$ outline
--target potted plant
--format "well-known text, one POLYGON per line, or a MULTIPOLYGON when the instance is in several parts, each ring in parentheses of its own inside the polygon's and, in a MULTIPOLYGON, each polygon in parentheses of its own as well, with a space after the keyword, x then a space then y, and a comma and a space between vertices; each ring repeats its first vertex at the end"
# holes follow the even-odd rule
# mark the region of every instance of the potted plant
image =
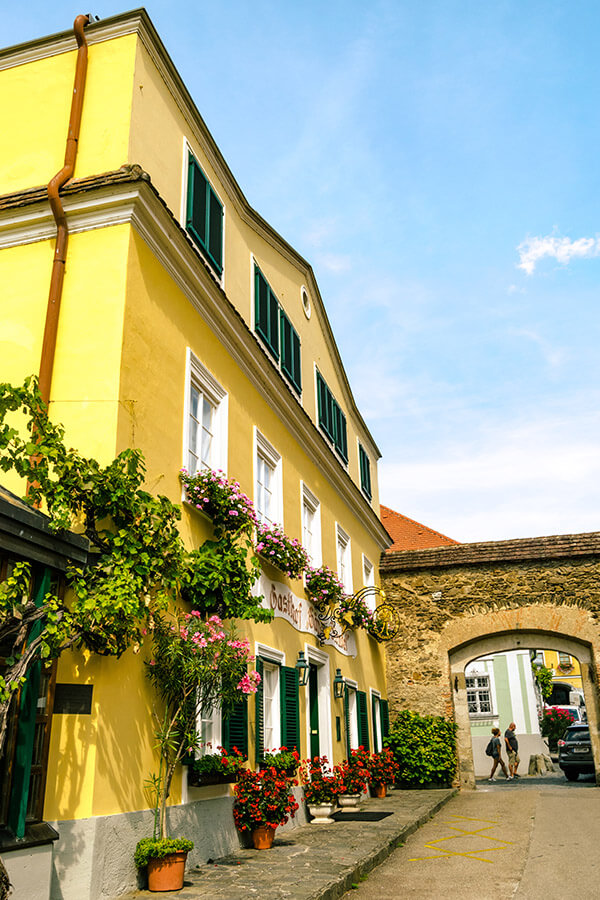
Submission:
POLYGON ((273 842, 275 830, 278 826, 286 823, 289 817, 294 817, 299 806, 290 790, 290 783, 286 778, 279 775, 274 767, 257 772, 242 770, 234 790, 235 797, 233 813, 236 826, 240 832, 250 832, 255 849, 270 849, 273 842))
POLYGON ((162 891, 177 890, 183 887, 185 865, 188 852, 192 850, 194 846, 193 842, 184 838, 164 839, 144 838, 138 842, 134 856, 135 865, 139 868, 147 867, 148 877, 148 886, 150 891, 162 891))
POLYGON ((277 773, 288 778, 294 778, 297 772, 300 761, 300 757, 296 749, 290 751, 287 747, 283 746, 277 750, 265 751, 263 758, 264 768, 275 768, 277 773))
POLYGON ((340 790, 340 781, 338 772, 334 769, 331 775, 328 771, 328 761, 326 757, 316 758, 304 761, 300 770, 300 779, 304 789, 304 795, 309 812, 312 817, 311 824, 330 824, 334 822, 331 816, 337 805, 337 801, 340 790))
POLYGON ((370 757, 368 762, 369 782, 371 789, 373 795, 378 798, 382 798, 386 796, 387 790, 387 785, 395 782, 397 773, 399 768, 392 753, 388 748, 385 748, 378 753, 373 753, 370 757))
POLYGON ((193 786, 200 786, 229 783, 236 781, 245 761, 245 757, 234 746, 232 754, 228 754, 225 748, 219 747, 220 752, 213 754, 206 754, 194 760, 188 771, 188 783, 193 786))
POLYGON ((361 627, 368 630, 372 627, 374 618, 373 613, 362 598, 356 599, 351 596, 343 595, 338 604, 338 615, 341 622, 346 624, 351 628, 361 627))
POLYGON ((161 719, 155 714, 157 722, 156 736, 159 753, 159 771, 151 775, 146 783, 153 797, 154 813, 154 832, 152 838, 144 838, 136 845, 135 860, 138 866, 148 865, 149 890, 179 890, 183 885, 185 857, 194 844, 185 838, 171 839, 167 833, 167 802, 175 770, 182 760, 200 745, 196 724, 199 712, 219 708, 227 710, 244 694, 255 692, 260 676, 255 672, 248 673, 247 664, 251 658, 248 643, 237 639, 232 631, 226 631, 221 620, 215 615, 204 621, 198 611, 183 615, 156 618, 153 631, 153 657, 146 663, 147 674, 163 701, 164 711, 161 719), (170 872, 171 881, 163 880, 170 872), (154 875, 160 875, 158 883, 154 875))
POLYGON ((339 604, 344 596, 344 587, 333 571, 328 566, 324 565, 318 568, 307 567, 306 572, 306 591, 310 598, 317 608, 333 607, 339 604))
POLYGON ((352 751, 350 759, 345 761, 342 765, 336 767, 339 775, 340 789, 338 800, 340 807, 347 809, 357 809, 359 805, 369 777, 368 764, 369 756, 362 746, 352 751))
POLYGON ((256 529, 257 539, 255 550, 268 562, 291 578, 299 579, 309 564, 309 556, 298 539, 289 539, 278 525, 259 524, 256 529))
POLYGON ((246 531, 258 523, 251 500, 242 492, 238 482, 228 480, 225 474, 219 470, 204 469, 192 475, 183 467, 180 471, 180 479, 185 489, 186 499, 189 504, 212 519, 216 538, 221 537, 224 533, 246 531))

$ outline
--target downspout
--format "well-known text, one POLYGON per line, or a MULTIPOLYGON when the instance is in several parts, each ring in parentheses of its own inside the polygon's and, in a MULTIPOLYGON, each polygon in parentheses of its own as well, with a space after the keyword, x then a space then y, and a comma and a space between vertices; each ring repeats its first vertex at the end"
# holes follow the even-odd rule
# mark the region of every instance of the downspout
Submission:
POLYGON ((66 146, 64 167, 50 180, 47 190, 49 201, 57 227, 56 244, 53 262, 39 372, 39 386, 45 405, 49 405, 54 360, 68 240, 68 229, 66 217, 59 194, 61 188, 73 176, 75 165, 81 121, 88 57, 88 46, 84 34, 84 27, 89 21, 89 15, 77 15, 73 27, 78 47, 72 102, 66 146))

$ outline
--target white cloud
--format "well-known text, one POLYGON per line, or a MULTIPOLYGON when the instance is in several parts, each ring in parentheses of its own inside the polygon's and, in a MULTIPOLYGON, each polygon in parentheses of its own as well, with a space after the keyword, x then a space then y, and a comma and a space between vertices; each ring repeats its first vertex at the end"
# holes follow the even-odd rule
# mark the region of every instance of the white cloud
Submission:
POLYGON ((598 453, 600 438, 600 418, 596 416, 580 418, 576 414, 573 418, 559 416, 510 427, 495 427, 478 436, 467 432, 460 444, 439 444, 431 448, 431 458, 403 463, 385 456, 380 465, 380 494, 381 502, 460 541, 480 541, 600 530, 600 457, 598 453))
POLYGON ((574 240, 556 235, 526 238, 517 248, 520 259, 518 268, 523 269, 529 276, 533 273, 538 262, 545 257, 555 258, 561 264, 566 265, 574 258, 591 258, 600 254, 600 238, 581 238, 574 240))

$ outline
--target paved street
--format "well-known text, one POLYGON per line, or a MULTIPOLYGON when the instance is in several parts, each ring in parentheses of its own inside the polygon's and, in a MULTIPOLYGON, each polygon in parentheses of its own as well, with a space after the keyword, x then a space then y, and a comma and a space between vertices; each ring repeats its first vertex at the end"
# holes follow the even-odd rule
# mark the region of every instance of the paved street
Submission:
POLYGON ((555 900, 566 895, 576 896, 578 900, 596 900, 600 895, 600 792, 591 777, 582 778, 576 783, 567 783, 562 773, 533 780, 526 778, 513 782, 480 783, 475 792, 463 792, 454 798, 431 820, 415 833, 380 866, 368 875, 360 886, 344 895, 349 900, 389 900, 408 897, 424 900, 539 900, 555 900))

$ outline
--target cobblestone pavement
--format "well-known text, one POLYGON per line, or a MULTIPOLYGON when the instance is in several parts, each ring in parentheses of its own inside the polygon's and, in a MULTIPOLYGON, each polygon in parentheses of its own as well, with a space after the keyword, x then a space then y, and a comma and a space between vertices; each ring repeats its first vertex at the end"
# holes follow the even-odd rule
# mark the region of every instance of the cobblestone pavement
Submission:
MULTIPOLYGON (((339 821, 331 825, 306 825, 276 837, 272 850, 267 851, 241 850, 236 854, 202 865, 187 873, 183 890, 176 892, 169 892, 168 896, 189 900, 244 900, 254 897, 258 900, 335 900, 340 897, 386 857, 413 832, 439 810, 457 791, 450 790, 394 791, 383 800, 369 799, 361 804, 361 810, 391 812, 386 818, 375 822, 339 821)), ((168 895, 141 890, 127 895, 130 900, 144 900, 168 895)))

